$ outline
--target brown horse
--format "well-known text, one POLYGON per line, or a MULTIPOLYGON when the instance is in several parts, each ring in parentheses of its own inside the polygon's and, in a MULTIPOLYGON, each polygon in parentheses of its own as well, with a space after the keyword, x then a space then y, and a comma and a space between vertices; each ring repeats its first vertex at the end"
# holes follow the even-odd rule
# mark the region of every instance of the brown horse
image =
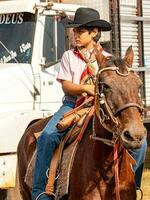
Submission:
MULTIPOLYGON (((142 102, 139 93, 139 89, 142 83, 136 73, 132 70, 133 56, 133 51, 131 47, 127 51, 124 59, 110 58, 108 61, 101 53, 97 52, 97 58, 100 68, 97 74, 96 83, 95 106, 95 112, 93 118, 91 130, 86 132, 81 140, 75 155, 73 166, 70 177, 69 194, 63 199, 74 200, 111 200, 115 199, 128 200, 136 200, 136 193, 134 175, 131 164, 132 164, 132 160, 126 149, 133 149, 141 146, 146 135, 146 130, 143 125, 142 116, 142 102)), ((23 200, 31 200, 31 189, 24 183, 24 178, 28 164, 35 150, 36 140, 33 134, 34 133, 42 130, 49 119, 43 119, 31 125, 25 132, 18 146, 18 157, 20 188, 23 198, 23 200)))

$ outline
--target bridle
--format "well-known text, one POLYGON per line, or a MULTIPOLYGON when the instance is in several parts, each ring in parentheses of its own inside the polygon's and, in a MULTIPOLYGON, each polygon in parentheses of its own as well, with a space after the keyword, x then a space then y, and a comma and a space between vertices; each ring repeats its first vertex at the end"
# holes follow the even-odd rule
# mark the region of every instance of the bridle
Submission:
POLYGON ((114 66, 111 67, 106 67, 99 70, 97 74, 96 83, 95 105, 95 115, 93 118, 93 129, 92 133, 91 138, 95 140, 101 141, 108 145, 113 146, 118 141, 120 133, 119 132, 119 121, 117 117, 118 114, 120 113, 124 110, 130 107, 136 107, 142 115, 143 111, 143 107, 141 102, 141 105, 133 102, 130 102, 125 104, 121 107, 114 111, 113 112, 108 103, 102 85, 102 88, 99 92, 99 85, 103 83, 99 82, 99 75, 105 71, 115 71, 119 76, 123 76, 124 77, 128 76, 130 72, 134 72, 134 70, 133 69, 128 67, 126 68, 127 72, 127 73, 124 74, 120 72, 118 67, 114 66), (113 133, 113 138, 112 140, 106 139, 96 135, 95 126, 95 117, 97 117, 101 125, 107 130, 111 133, 113 133), (110 125, 111 123, 111 127, 110 125))

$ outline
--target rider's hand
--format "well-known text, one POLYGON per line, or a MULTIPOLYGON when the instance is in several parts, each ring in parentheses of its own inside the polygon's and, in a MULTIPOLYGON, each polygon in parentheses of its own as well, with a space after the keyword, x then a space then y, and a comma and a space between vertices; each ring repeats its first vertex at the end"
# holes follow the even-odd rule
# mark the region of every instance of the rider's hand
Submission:
POLYGON ((83 88, 84 88, 84 92, 90 95, 94 96, 95 92, 95 86, 93 85, 84 85, 83 88))

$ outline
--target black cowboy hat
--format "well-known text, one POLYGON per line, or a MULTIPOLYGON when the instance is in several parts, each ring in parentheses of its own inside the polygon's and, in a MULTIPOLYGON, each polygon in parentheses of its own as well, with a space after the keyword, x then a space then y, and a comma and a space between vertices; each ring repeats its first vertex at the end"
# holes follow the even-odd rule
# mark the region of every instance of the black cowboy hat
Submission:
POLYGON ((104 20, 100 19, 100 16, 98 11, 94 9, 91 8, 81 7, 76 10, 75 16, 73 21, 69 19, 66 19, 66 22, 64 23, 67 28, 80 27, 80 26, 89 27, 96 27, 101 28, 101 31, 109 31, 111 30, 111 26, 110 23, 104 20))

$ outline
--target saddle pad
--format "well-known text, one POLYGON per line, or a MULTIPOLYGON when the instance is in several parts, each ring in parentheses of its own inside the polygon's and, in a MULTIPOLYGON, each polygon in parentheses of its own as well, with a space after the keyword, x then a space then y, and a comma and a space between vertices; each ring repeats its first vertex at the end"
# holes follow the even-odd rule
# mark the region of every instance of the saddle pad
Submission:
MULTIPOLYGON (((34 168, 36 155, 36 149, 33 153, 33 154, 29 163, 28 164, 25 176, 24 181, 30 189, 32 189, 33 181, 34 168)), ((38 132, 35 132, 34 135, 36 139, 37 140, 40 135, 41 135, 42 131, 38 132)))
POLYGON ((35 150, 28 165, 25 176, 24 181, 28 186, 30 188, 32 188, 33 182, 33 176, 34 172, 33 174, 34 169, 36 154, 36 150, 35 150))
POLYGON ((58 177, 58 179, 56 181, 56 185, 55 200, 60 200, 63 196, 68 194, 69 184, 70 173, 72 168, 72 166, 74 159, 75 154, 78 146, 78 142, 75 140, 74 142, 65 149, 63 153, 61 166, 60 171, 58 177))

